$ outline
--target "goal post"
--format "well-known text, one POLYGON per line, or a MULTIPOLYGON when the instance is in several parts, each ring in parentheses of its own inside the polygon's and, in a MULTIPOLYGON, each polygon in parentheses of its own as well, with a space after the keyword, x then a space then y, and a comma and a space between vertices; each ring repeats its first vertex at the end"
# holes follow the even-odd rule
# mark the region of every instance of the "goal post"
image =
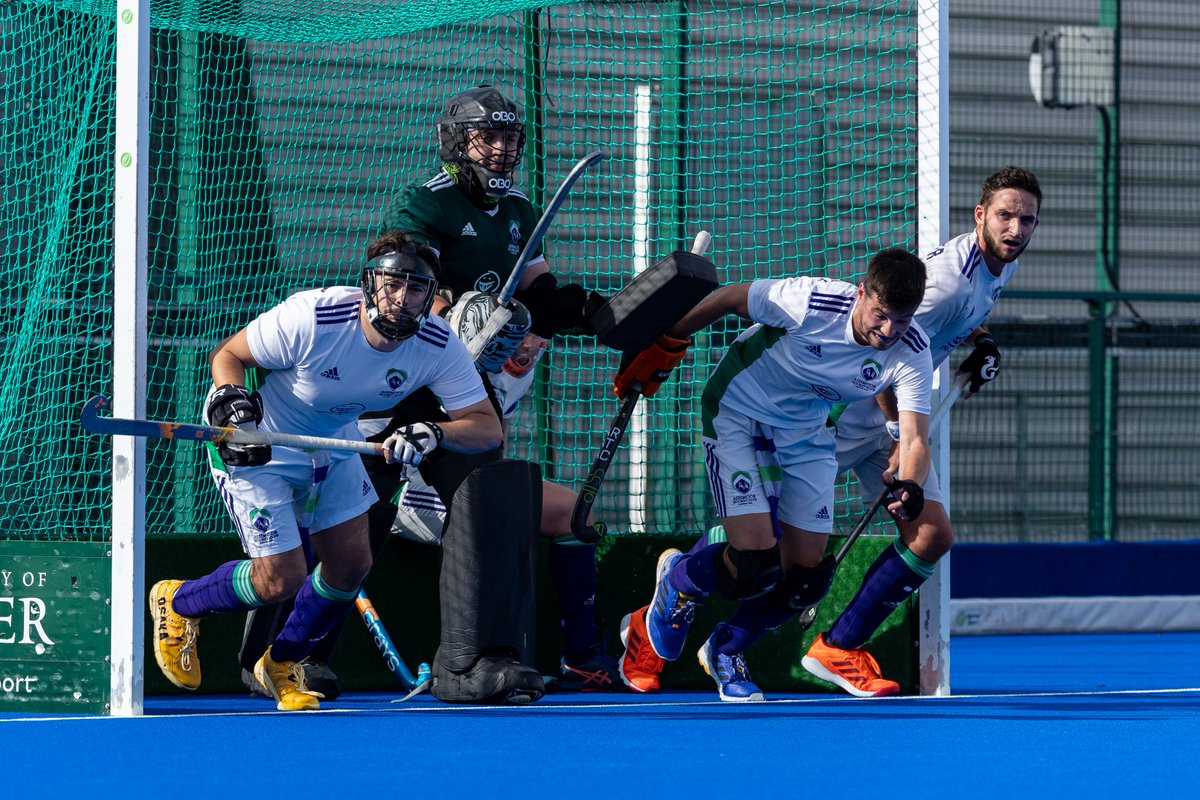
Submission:
MULTIPOLYGON (((471 0, 455 3, 306 0, 285 7, 235 0, 13 0, 0 6, 0 66, 4 71, 0 214, 6 233, 6 315, 0 316, 0 436, 5 444, 0 507, 0 707, 137 715, 154 670, 146 677, 146 549, 189 539, 234 536, 196 445, 88 435, 76 423, 88 397, 109 394, 117 417, 199 421, 211 347, 296 290, 354 282, 385 204, 403 185, 438 168, 433 119, 447 97, 469 85, 491 82, 528 109, 529 147, 517 183, 542 200, 582 154, 601 149, 609 158, 573 191, 543 246, 558 274, 609 295, 644 265, 687 246, 697 230, 713 232, 711 255, 726 282, 807 274, 857 279, 870 253, 890 244, 926 251, 946 234, 945 4, 930 0, 879 0, 870 4, 696 0, 650 3, 471 0), (64 432, 54 449, 21 446, 47 427, 64 432)), ((729 318, 705 333, 663 393, 644 405, 634 447, 613 465, 594 510, 617 536, 695 536, 715 521, 698 454, 699 390, 740 324, 729 318)), ((579 336, 555 339, 543 362, 554 378, 541 380, 511 427, 513 455, 542 461, 548 477, 579 486, 592 463, 596 436, 616 411, 610 385, 620 357, 579 336)), ((920 692, 947 692, 948 646, 938 627, 920 639, 920 692)), ((919 601, 941 621, 946 607, 944 566, 919 601)), ((234 653, 205 652, 206 674, 235 665, 234 653)), ((847 529, 861 510, 858 501, 839 503, 836 524, 847 529)))

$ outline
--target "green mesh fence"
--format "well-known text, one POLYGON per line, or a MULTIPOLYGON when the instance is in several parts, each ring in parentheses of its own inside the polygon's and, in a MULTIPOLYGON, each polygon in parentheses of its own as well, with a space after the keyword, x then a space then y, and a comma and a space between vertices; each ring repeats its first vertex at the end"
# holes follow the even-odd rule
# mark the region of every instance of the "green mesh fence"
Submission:
MULTIPOLYGON (((602 292, 614 292, 632 276, 640 256, 651 264, 707 227, 716 237, 710 253, 728 281, 819 272, 853 278, 871 251, 888 244, 914 245, 914 20, 911 0, 848 3, 578 3, 538 8, 536 3, 228 3, 179 1, 153 4, 150 155, 148 417, 195 422, 208 380, 205 357, 214 344, 296 289, 356 281, 362 254, 391 192, 437 165, 432 120, 447 96, 468 85, 491 81, 525 103, 531 133, 520 182, 540 205, 578 157, 598 148, 609 158, 578 184, 546 243, 555 270, 602 292)), ((91 393, 111 393, 111 343, 115 6, 109 2, 0 3, 0 63, 6 77, 0 104, 4 301, 0 419, 5 454, 0 496, 4 538, 103 539, 108 529, 111 442, 78 429, 78 408, 91 393)), ((698 453, 696 396, 737 326, 733 321, 712 329, 668 388, 644 406, 647 414, 610 474, 597 508, 617 531, 695 531, 711 522, 698 453)), ((582 339, 555 341, 537 387, 517 419, 514 452, 542 461, 549 476, 576 485, 582 480, 616 404, 609 387, 618 357, 582 339)), ((150 441, 146 523, 151 536, 228 532, 198 446, 150 441)))

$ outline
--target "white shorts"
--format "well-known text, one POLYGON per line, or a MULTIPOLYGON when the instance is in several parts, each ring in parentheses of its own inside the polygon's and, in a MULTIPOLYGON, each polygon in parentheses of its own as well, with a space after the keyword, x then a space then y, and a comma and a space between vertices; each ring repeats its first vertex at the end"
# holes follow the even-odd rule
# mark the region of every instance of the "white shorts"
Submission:
MULTIPOLYGON (((859 483, 863 502, 870 504, 882 490, 882 473, 886 470, 893 441, 886 431, 881 431, 876 435, 853 439, 842 436, 836 437, 836 455, 839 474, 852 470, 859 483)), ((944 505, 943 495, 940 490, 940 482, 932 463, 923 487, 925 499, 944 505)))
POLYGON ((227 471, 210 466, 210 470, 226 508, 234 523, 247 555, 256 558, 282 553, 303 546, 301 535, 316 534, 365 513, 378 498, 359 457, 356 453, 310 452, 276 445, 272 450, 273 460, 259 467, 232 467, 227 471))
POLYGON ((831 533, 833 528, 834 492, 837 464, 833 430, 823 427, 801 430, 773 428, 722 406, 711 422, 716 438, 703 437, 704 454, 710 489, 720 518, 775 511, 778 520, 800 529, 817 533, 831 533))

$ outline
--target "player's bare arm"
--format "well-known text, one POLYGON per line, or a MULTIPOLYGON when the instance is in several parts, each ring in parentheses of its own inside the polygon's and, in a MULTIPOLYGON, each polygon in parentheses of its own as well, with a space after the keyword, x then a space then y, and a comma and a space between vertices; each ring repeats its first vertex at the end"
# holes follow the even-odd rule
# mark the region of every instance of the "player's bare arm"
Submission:
POLYGON ((704 298, 675 325, 668 331, 668 335, 677 339, 687 339, 697 332, 707 327, 728 314, 734 314, 749 320, 748 296, 751 285, 749 282, 722 286, 704 298))
POLYGON ((244 385, 246 367, 258 366, 249 348, 246 331, 244 328, 235 334, 219 343, 210 354, 210 367, 214 385, 219 386, 227 384, 244 385))
POLYGON ((498 448, 503 442, 503 428, 491 402, 486 399, 461 409, 446 412, 451 421, 440 423, 444 436, 442 446, 452 451, 464 453, 479 453, 498 448))

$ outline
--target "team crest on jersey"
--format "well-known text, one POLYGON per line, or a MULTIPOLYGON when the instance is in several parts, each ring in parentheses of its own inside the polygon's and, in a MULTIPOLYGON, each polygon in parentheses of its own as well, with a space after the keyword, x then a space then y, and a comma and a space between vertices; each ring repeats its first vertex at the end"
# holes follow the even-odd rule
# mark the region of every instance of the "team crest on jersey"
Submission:
POLYGON ((871 358, 866 358, 860 366, 860 377, 855 377, 852 381, 856 387, 864 390, 873 392, 876 388, 879 380, 883 373, 883 366, 877 361, 871 358))
POLYGON ((841 399, 840 393, 832 387, 820 384, 810 384, 810 388, 815 394, 823 399, 831 402, 835 402, 841 399))
POLYGON ((509 226, 509 230, 511 241, 507 248, 509 253, 515 255, 520 253, 523 241, 519 225, 516 221, 510 221, 509 226))
POLYGON ((492 293, 497 292, 500 288, 501 284, 499 276, 495 271, 490 270, 480 275, 474 286, 475 291, 486 293, 492 293))
POLYGON ((407 372, 403 370, 393 368, 388 370, 385 379, 388 389, 379 392, 379 397, 390 397, 403 396, 407 393, 402 391, 402 387, 409 377, 407 372))

